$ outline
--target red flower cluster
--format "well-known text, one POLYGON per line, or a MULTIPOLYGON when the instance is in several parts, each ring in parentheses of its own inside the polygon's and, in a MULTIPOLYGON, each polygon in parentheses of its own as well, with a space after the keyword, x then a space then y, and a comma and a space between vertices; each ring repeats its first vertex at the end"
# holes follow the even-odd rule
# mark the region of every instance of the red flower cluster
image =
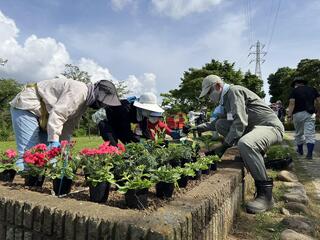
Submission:
POLYGON ((107 154, 123 154, 121 153, 125 152, 125 148, 123 144, 117 144, 117 147, 113 146, 110 146, 110 142, 108 141, 106 141, 96 149, 97 148, 91 148, 93 149, 87 148, 85 148, 80 151, 80 154, 86 156, 104 155, 107 154))
POLYGON ((43 167, 46 163, 48 161, 47 146, 44 144, 38 144, 25 152, 23 156, 25 163, 31 164, 39 167, 43 167))
POLYGON ((17 157, 17 155, 16 151, 12 149, 9 149, 5 151, 5 154, 8 159, 12 159, 16 157, 17 157))

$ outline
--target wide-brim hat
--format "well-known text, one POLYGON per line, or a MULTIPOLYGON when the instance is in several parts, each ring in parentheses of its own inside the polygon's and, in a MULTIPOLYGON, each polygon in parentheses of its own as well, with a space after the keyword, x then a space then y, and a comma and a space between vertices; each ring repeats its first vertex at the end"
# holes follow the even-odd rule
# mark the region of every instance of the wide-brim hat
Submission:
POLYGON ((292 82, 291 85, 291 87, 294 87, 296 83, 308 84, 307 83, 307 81, 302 77, 295 77, 292 82))
POLYGON ((99 82, 95 83, 95 87, 97 87, 98 91, 98 93, 95 99, 109 106, 120 106, 121 104, 120 100, 118 96, 117 91, 115 86, 111 81, 107 80, 100 80, 99 82))
POLYGON ((215 83, 223 81, 222 80, 219 76, 215 75, 209 75, 203 79, 202 84, 202 90, 200 94, 199 98, 201 98, 208 94, 211 88, 215 83))
POLYGON ((138 100, 134 101, 134 104, 133 104, 135 107, 150 111, 152 112, 163 113, 164 111, 157 103, 157 98, 155 94, 151 93, 143 93, 138 100))

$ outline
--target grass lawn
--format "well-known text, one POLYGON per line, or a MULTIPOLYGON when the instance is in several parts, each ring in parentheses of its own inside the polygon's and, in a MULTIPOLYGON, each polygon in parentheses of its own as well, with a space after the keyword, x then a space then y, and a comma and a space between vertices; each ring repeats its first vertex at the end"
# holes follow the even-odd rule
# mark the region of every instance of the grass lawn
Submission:
MULTIPOLYGON (((76 137, 71 139, 76 141, 76 142, 74 150, 77 151, 81 150, 83 148, 87 147, 91 148, 92 147, 96 147, 101 144, 103 143, 103 139, 99 136, 93 136, 89 137, 76 137)), ((7 150, 5 149, 11 148, 16 149, 16 145, 14 141, 3 141, 1 142, 0 143, 0 151, 7 150)))

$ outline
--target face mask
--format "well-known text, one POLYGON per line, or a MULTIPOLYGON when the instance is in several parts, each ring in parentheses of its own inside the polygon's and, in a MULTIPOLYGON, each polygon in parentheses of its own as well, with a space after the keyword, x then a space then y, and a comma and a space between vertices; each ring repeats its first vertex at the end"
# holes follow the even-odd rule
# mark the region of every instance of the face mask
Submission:
POLYGON ((159 120, 159 118, 157 117, 149 117, 148 119, 150 123, 154 124, 158 122, 159 120))
POLYGON ((209 96, 210 100, 213 102, 218 102, 220 99, 220 92, 219 92, 215 90, 211 91, 211 92, 209 96))

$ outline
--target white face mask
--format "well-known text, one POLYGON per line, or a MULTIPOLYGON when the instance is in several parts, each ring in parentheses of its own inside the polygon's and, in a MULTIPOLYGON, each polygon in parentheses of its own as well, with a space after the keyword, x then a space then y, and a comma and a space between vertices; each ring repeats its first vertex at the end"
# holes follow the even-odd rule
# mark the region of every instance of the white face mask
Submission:
POLYGON ((221 93, 219 91, 213 90, 209 95, 210 100, 215 103, 219 101, 220 99, 220 97, 221 93))
POLYGON ((154 124, 158 122, 159 120, 159 118, 157 117, 149 117, 148 119, 150 123, 154 124))

